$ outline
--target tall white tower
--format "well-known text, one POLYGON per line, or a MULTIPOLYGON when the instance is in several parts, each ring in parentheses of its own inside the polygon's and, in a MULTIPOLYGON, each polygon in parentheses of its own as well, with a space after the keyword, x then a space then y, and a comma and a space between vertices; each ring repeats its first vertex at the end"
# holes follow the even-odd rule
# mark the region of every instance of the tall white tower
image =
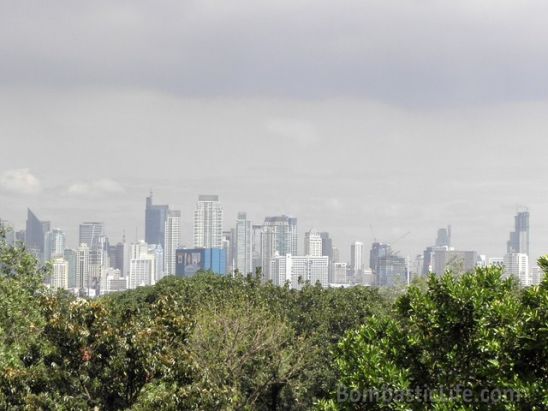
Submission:
POLYGON ((252 258, 252 222, 248 220, 245 212, 240 212, 237 219, 235 233, 235 268, 242 274, 253 273, 252 258))
POLYGON ((194 248, 222 248, 223 234, 223 209, 221 204, 217 195, 200 195, 194 213, 194 248))
POLYGON ((311 231, 305 233, 304 254, 308 256, 318 257, 322 255, 322 238, 320 234, 314 230, 309 230, 311 231))
POLYGON ((165 226, 165 236, 164 263, 164 267, 165 275, 176 275, 176 250, 180 243, 180 228, 181 212, 177 210, 170 210, 167 216, 165 226))

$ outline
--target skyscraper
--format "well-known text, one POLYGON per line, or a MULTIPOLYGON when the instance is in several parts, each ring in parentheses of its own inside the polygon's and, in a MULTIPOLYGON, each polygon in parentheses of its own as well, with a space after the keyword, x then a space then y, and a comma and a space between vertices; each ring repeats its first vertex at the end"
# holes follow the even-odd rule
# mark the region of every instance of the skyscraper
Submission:
POLYGON ((79 244, 86 244, 91 249, 100 248, 102 239, 104 236, 104 224, 101 222, 85 222, 79 225, 79 244))
POLYGON ((300 289, 307 282, 313 285, 318 283, 324 287, 328 286, 328 256, 295 256, 287 254, 275 256, 271 261, 271 279, 273 284, 281 286, 288 282, 291 288, 300 289))
POLYGON ((161 245, 163 250, 165 247, 165 233, 166 221, 169 211, 169 205, 154 205, 153 203, 152 192, 150 196, 146 198, 145 221, 145 242, 148 244, 152 244, 161 245))
POLYGON ((90 251, 88 246, 86 243, 82 243, 79 247, 77 251, 76 282, 76 288, 78 288, 83 295, 88 295, 89 291, 90 277, 89 267, 90 251))
POLYGON ((239 212, 237 218, 234 238, 235 244, 235 254, 234 258, 235 262, 235 267, 240 273, 245 275, 254 271, 252 264, 252 222, 248 220, 245 212, 239 212))
POLYGON ((62 257, 57 257, 52 260, 52 275, 50 279, 50 287, 55 289, 59 288, 66 289, 68 288, 68 284, 69 266, 67 261, 62 257))
POLYGON ((506 276, 511 276, 515 278, 519 281, 522 286, 528 286, 532 285, 532 278, 530 274, 529 267, 529 263, 527 254, 523 253, 511 252, 513 253, 507 253, 504 258, 504 272, 506 276))
POLYGON ((264 280, 270 280, 271 259, 277 255, 284 256, 288 254, 297 255, 297 219, 293 217, 283 215, 281 216, 266 217, 264 223, 261 235, 261 247, 262 245, 261 255, 263 274, 264 280))
POLYGON ((181 234, 180 229, 181 212, 177 210, 169 210, 166 220, 165 227, 165 237, 164 244, 165 242, 164 253, 164 275, 176 275, 176 250, 180 243, 180 238, 181 234))
POLYGON ((54 229, 49 231, 45 234, 44 251, 44 260, 49 260, 54 257, 58 257, 63 255, 65 248, 65 235, 63 231, 59 229, 54 229))
POLYGON ((44 249, 45 233, 50 230, 50 223, 46 221, 40 221, 36 215, 28 208, 27 215, 25 237, 25 244, 28 250, 38 258, 42 260, 44 257, 44 249))
POLYGON ((437 246, 435 247, 447 247, 449 250, 451 247, 451 227, 450 225, 446 228, 440 228, 438 231, 435 245, 437 246))
POLYGON ((364 261, 364 243, 357 241, 351 245, 351 267, 355 277, 362 273, 365 266, 364 261))
POLYGON ((305 233, 304 248, 304 254, 310 256, 322 256, 322 237, 316 230, 311 230, 305 233))
POLYGON ((223 230, 223 209, 221 204, 217 195, 200 195, 194 213, 194 248, 222 248, 223 230))
POLYGON ((155 283, 156 273, 156 257, 154 251, 150 252, 148 244, 141 240, 139 243, 131 244, 130 249, 130 265, 128 283, 128 288, 133 289, 140 286, 152 285, 155 283))
POLYGON ((515 217, 514 226, 514 231, 510 233, 510 238, 507 244, 507 254, 516 253, 520 253, 525 254, 529 257, 529 244, 530 240, 529 223, 529 211, 523 211, 518 213, 515 217))

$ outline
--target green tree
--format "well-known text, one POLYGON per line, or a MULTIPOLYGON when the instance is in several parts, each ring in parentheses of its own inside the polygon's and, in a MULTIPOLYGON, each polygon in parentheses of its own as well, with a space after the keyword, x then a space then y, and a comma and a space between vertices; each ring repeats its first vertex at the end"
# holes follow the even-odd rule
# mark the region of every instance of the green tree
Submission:
MULTIPOLYGON (((547 313, 548 309, 547 279, 539 286, 520 291, 514 279, 504 279, 500 268, 481 268, 458 277, 447 274, 443 276, 430 275, 426 291, 413 286, 397 301, 394 314, 371 318, 360 328, 347 334, 337 347, 336 362, 341 375, 338 400, 320 403, 320 409, 444 409, 546 409, 548 405, 547 313), (511 395, 486 403, 482 397, 495 390, 511 395), (470 403, 462 395, 450 394, 448 389, 469 389, 475 403, 470 403), (405 398, 395 396, 380 398, 369 395, 372 391, 405 394, 405 398), (437 394, 426 400, 415 391, 417 387, 437 394), (361 395, 361 401, 352 401, 349 394, 352 389, 356 393, 355 400, 361 395)), ((541 265, 548 267, 548 260, 542 260, 541 265)))

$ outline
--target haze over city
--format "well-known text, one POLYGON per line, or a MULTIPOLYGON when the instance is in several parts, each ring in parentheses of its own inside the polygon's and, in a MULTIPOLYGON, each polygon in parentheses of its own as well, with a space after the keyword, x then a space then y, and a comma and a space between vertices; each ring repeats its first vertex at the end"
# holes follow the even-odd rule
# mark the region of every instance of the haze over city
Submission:
POLYGON ((545 147, 547 96, 548 30, 545 21, 548 3, 539 1, 438 2, 349 1, 334 10, 327 1, 281 1, 265 5, 246 0, 227 3, 205 1, 165 2, 161 7, 149 2, 39 3, 1 1, 0 8, 0 140, 3 156, 0 165, 0 217, 24 229, 27 207, 66 232, 69 245, 76 246, 80 222, 102 220, 112 241, 120 240, 124 231, 131 241, 144 236, 144 199, 152 189, 156 200, 181 210, 183 245, 192 243, 192 215, 198 194, 217 193, 224 205, 226 229, 234 223, 238 211, 247 211, 249 219, 260 224, 267 215, 291 214, 299 219, 299 240, 310 227, 329 232, 345 259, 352 241, 393 241, 411 232, 396 245, 402 256, 414 257, 434 242, 437 229, 452 224, 454 246, 502 257, 518 206, 527 206, 531 214, 531 262, 547 252, 548 236, 547 196, 543 178, 548 171, 545 147))

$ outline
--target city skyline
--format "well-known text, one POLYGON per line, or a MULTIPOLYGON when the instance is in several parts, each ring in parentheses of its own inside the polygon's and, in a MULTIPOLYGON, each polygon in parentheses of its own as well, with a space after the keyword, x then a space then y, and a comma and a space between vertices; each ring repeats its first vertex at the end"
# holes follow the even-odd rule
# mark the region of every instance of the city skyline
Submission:
MULTIPOLYGON (((343 250, 340 262, 345 262, 352 266, 353 258, 353 251, 356 244, 361 244, 363 257, 359 257, 361 261, 360 266, 365 267, 368 260, 369 247, 377 243, 390 245, 395 244, 397 249, 397 256, 414 259, 423 254, 424 250, 439 247, 440 239, 444 241, 451 242, 452 230, 451 224, 446 228, 440 228, 432 231, 431 236, 432 240, 422 245, 416 245, 417 253, 406 254, 401 250, 400 243, 411 233, 408 232, 393 241, 386 241, 375 236, 372 241, 364 240, 354 240, 348 244, 343 244, 337 241, 333 241, 331 232, 326 231, 321 233, 313 227, 303 227, 295 222, 299 219, 295 216, 289 216, 284 214, 279 216, 266 216, 257 221, 248 219, 247 212, 238 211, 233 218, 228 217, 224 223, 223 229, 233 230, 233 235, 236 237, 239 218, 243 215, 248 222, 249 237, 249 241, 253 243, 251 226, 256 227, 263 227, 261 230, 263 232, 260 247, 265 247, 265 234, 264 227, 267 227, 274 222, 274 224, 282 223, 287 225, 287 221, 293 221, 297 229, 296 240, 292 238, 296 234, 285 233, 284 236, 290 236, 283 241, 289 241, 288 246, 293 247, 290 243, 296 245, 296 252, 289 253, 293 255, 306 255, 307 243, 309 247, 309 234, 317 236, 319 240, 329 241, 330 247, 335 246, 337 250, 343 250)), ((68 248, 77 249, 82 241, 82 236, 89 237, 88 231, 94 232, 98 230, 99 238, 104 235, 108 240, 108 244, 113 247, 121 241, 127 240, 127 244, 137 244, 145 240, 144 236, 140 237, 137 232, 136 238, 128 238, 124 231, 119 239, 108 230, 108 224, 103 221, 87 222, 80 222, 76 230, 78 241, 74 242, 66 232, 72 232, 70 228, 66 228, 56 222, 40 220, 33 210, 27 208, 27 219, 26 224, 22 227, 13 226, 12 222, 5 218, 0 218, 0 222, 9 224, 14 231, 28 231, 28 222, 43 223, 52 230, 44 232, 44 250, 46 250, 47 234, 59 231, 63 234, 63 243, 68 248)), ((192 215, 192 228, 186 237, 182 227, 188 224, 180 210, 176 210, 170 209, 168 205, 158 206, 166 209, 166 223, 170 215, 177 219, 175 232, 170 231, 173 240, 171 242, 174 254, 175 248, 196 248, 193 242, 197 222, 200 227, 204 223, 201 219, 196 220, 196 211, 201 201, 205 200, 209 201, 214 200, 218 205, 222 211, 225 207, 225 203, 221 201, 220 196, 216 195, 205 195, 201 194, 197 196, 198 203, 194 202, 194 212, 192 215), (185 243, 185 239, 190 234, 191 241, 185 243), (181 240, 175 241, 178 235, 181 240)), ((529 248, 530 234, 529 217, 530 213, 527 208, 521 206, 516 208, 513 227, 508 228, 506 234, 510 233, 510 237, 520 227, 526 228, 527 240, 527 248, 529 248), (525 225, 522 221, 527 221, 525 225)), ((456 249, 466 249, 475 250, 477 254, 486 256, 487 258, 502 259, 507 252, 510 242, 505 242, 507 248, 505 252, 503 248, 497 253, 491 254, 484 252, 485 248, 481 248, 476 249, 465 245, 456 249)), ((149 215, 151 192, 148 197, 142 218, 142 225, 144 228, 149 220, 149 215)), ((530 266, 536 265, 536 259, 527 252, 525 254, 529 256, 529 262, 530 266)), ((237 249, 236 243, 231 245, 235 253, 237 249)), ((222 248, 220 243, 212 248, 222 248)), ((370 224, 369 229, 373 233, 374 228, 370 224)), ((321 250, 328 253, 322 255, 331 255, 327 250, 321 250)), ((247 251, 251 254, 251 248, 247 251)), ((199 246, 198 248, 209 248, 199 246)), ((456 248, 451 246, 450 250, 456 248)), ((267 255, 266 259, 271 259, 267 255)), ((167 259, 171 258, 166 255, 167 259)), ((92 237, 96 240, 95 236, 92 237)))

